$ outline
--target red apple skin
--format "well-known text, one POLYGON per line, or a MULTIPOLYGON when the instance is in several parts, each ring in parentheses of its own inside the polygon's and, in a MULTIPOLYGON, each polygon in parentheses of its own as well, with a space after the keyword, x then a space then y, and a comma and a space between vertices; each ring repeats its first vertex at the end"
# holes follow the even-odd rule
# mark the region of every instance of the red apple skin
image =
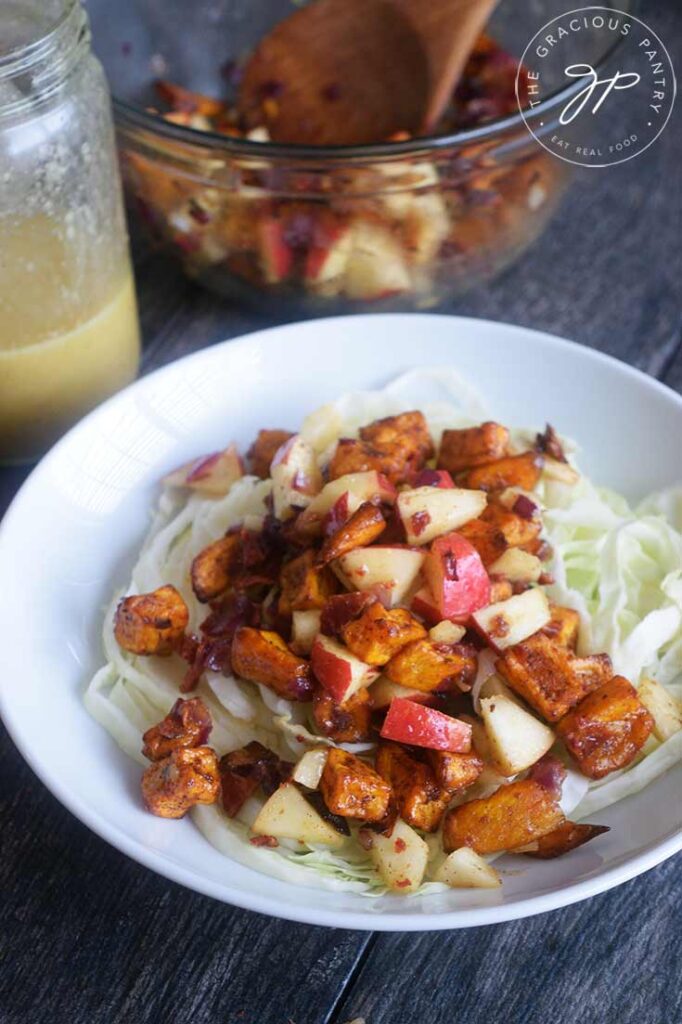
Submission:
POLYGON ((491 597, 491 583, 478 552, 468 541, 455 531, 433 541, 424 566, 424 572, 442 619, 465 623, 472 613, 488 605, 491 597))
POLYGON ((455 485, 453 480, 449 472, 442 470, 427 469, 420 470, 411 483, 411 487, 416 488, 424 486, 432 486, 441 489, 454 489, 455 485))
POLYGON ((347 225, 339 224, 332 227, 328 226, 323 230, 318 229, 314 234, 314 238, 305 260, 304 276, 307 281, 315 281, 321 276, 327 260, 332 253, 333 248, 350 230, 347 225))
POLYGON ((435 626, 444 619, 436 602, 428 588, 424 587, 413 596, 411 604, 410 610, 423 618, 430 626, 435 626))
POLYGON ((435 709, 409 699, 397 697, 392 701, 381 729, 380 737, 398 742, 430 749, 461 753, 470 752, 472 731, 470 725, 462 721, 435 709))
POLYGON ((276 218, 265 218, 260 222, 259 227, 261 250, 265 275, 268 281, 275 283, 282 281, 287 277, 293 266, 293 251, 287 244, 285 240, 283 223, 276 218))
POLYGON ((343 701, 349 689, 352 679, 350 664, 325 648, 319 641, 315 641, 311 653, 311 664, 314 674, 327 693, 339 704, 343 701))

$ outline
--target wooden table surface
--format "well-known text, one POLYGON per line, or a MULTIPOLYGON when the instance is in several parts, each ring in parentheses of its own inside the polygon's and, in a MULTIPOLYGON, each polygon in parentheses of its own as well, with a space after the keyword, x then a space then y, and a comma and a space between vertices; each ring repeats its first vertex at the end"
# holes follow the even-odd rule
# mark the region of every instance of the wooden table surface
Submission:
MULTIPOLYGON (((105 844, 70 815, 30 772, 3 730, 0 740, 2 826, 0 830, 0 1024, 300 1024, 343 1024, 360 1016, 369 1024, 447 1024, 458 1019, 471 1024, 567 1024, 576 1020, 613 1024, 671 1024, 682 1019, 682 984, 679 948, 682 943, 682 854, 612 892, 550 915, 466 932, 395 935, 320 929, 273 920, 216 903, 154 875, 105 844)), ((579 172, 557 218, 524 259, 497 281, 470 294, 450 311, 544 329, 613 354, 682 391, 682 324, 680 313, 682 198, 682 134, 678 109, 666 132, 648 152, 622 166, 579 172)), ((157 256, 140 248, 135 257, 145 345, 144 372, 204 346, 269 324, 263 317, 230 306, 190 284, 157 256)), ((660 0, 648 13, 654 27, 671 47, 682 39, 677 0, 660 0)), ((27 473, 18 470, 0 470, 0 515, 27 473)))

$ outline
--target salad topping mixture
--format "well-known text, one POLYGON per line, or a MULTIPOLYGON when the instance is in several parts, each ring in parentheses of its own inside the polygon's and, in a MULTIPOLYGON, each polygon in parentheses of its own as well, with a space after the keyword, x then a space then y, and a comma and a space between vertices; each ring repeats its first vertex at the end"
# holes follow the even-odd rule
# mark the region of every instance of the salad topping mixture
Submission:
POLYGON ((553 427, 533 436, 489 420, 473 424, 450 406, 364 418, 377 395, 329 405, 306 419, 300 434, 261 429, 243 462, 234 446, 183 466, 166 477, 161 512, 136 568, 130 594, 115 602, 104 626, 109 664, 94 678, 85 698, 92 713, 143 763, 142 797, 149 812, 170 819, 191 813, 208 838, 228 854, 283 877, 368 892, 415 893, 437 885, 492 888, 502 882, 489 857, 507 851, 544 859, 563 855, 609 830, 575 820, 639 788, 682 755, 682 708, 674 680, 682 667, 682 583, 667 564, 682 553, 682 538, 659 513, 634 517, 620 498, 599 494, 575 469, 553 427), (612 612, 613 575, 624 581, 612 612))

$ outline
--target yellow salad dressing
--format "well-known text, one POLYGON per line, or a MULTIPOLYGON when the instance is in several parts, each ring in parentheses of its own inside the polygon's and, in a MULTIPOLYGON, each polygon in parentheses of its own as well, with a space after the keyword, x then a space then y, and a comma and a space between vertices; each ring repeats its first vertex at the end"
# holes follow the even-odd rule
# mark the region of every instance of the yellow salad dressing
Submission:
POLYGON ((30 459, 40 454, 65 430, 89 409, 134 379, 138 368, 140 343, 135 291, 127 254, 115 272, 96 273, 82 255, 83 249, 64 227, 41 215, 9 225, 0 223, 0 461, 30 459))

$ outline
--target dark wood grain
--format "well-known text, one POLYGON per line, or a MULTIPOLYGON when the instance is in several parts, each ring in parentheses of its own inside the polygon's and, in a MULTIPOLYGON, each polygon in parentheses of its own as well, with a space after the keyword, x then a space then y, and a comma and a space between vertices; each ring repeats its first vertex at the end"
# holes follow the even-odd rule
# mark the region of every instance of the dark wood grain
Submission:
POLYGON ((370 1024, 451 1024, 457 1020, 472 1024, 551 1024, 577 1021, 604 1024, 658 1024, 682 1020, 682 987, 679 983, 679 955, 674 935, 679 934, 679 902, 682 897, 681 861, 679 857, 619 889, 564 910, 536 918, 464 932, 408 935, 379 935, 351 989, 327 1020, 331 1024, 360 1016, 370 1024))
MULTIPOLYGON (((682 1019, 682 988, 679 975, 681 856, 619 889, 584 904, 531 920, 468 932, 397 936, 330 931, 275 921, 217 904, 155 876, 106 845, 67 813, 25 766, 4 731, 0 729, 0 893, 0 1024, 156 1024, 161 1021, 179 1024, 339 1024, 360 1015, 370 1024, 439 1024, 463 1019, 472 1024, 573 1024, 575 1019, 603 1024, 661 1024, 682 1019)), ((682 325, 680 317, 682 194, 682 136, 679 112, 662 138, 647 153, 620 167, 580 172, 555 221, 522 261, 498 280, 469 294, 450 310, 551 331, 621 357, 682 390, 682 325)), ((267 317, 232 306, 187 282, 175 267, 135 240, 136 268, 145 345, 144 372, 215 342, 270 325, 267 317)), ((677 0, 655 4, 655 26, 672 49, 682 41, 677 0)), ((25 476, 26 469, 0 470, 0 516, 25 476)))

